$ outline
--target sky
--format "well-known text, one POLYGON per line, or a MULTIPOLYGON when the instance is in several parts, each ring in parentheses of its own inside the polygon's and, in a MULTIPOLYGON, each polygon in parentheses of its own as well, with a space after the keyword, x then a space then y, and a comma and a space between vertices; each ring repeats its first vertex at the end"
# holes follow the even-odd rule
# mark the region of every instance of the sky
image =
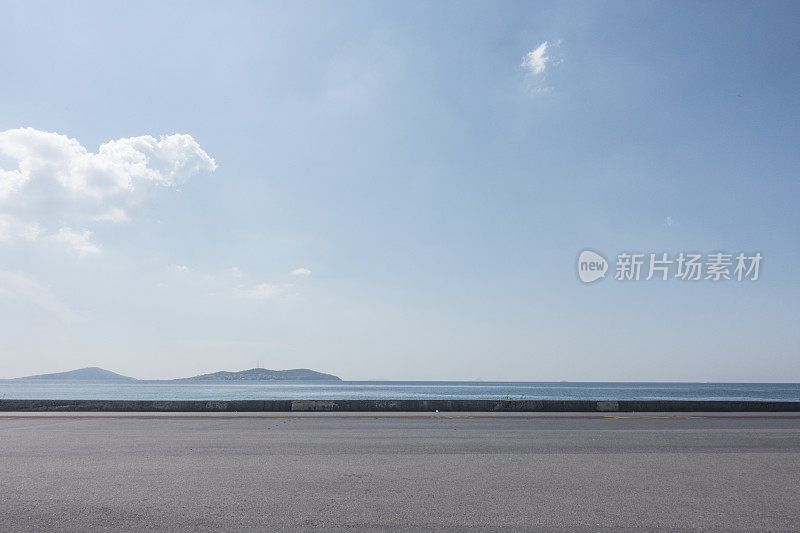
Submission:
POLYGON ((309 368, 351 380, 800 381, 800 285, 798 281, 800 213, 800 3, 789 2, 135 2, 0 2, 0 379, 95 365, 142 379, 182 377, 219 370, 309 368), (615 280, 615 263, 619 253, 719 253, 763 255, 758 280, 615 280), (597 251, 610 263, 605 277, 587 285, 578 279, 576 259, 584 249, 597 251))

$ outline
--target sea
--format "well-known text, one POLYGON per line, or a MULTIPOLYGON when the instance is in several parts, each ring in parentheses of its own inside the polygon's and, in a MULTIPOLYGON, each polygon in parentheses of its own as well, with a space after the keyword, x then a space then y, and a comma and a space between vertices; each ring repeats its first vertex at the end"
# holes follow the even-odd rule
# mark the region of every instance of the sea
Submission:
POLYGON ((475 399, 622 400, 733 400, 800 401, 800 383, 665 383, 643 382, 505 382, 367 381, 322 382, 318 381, 205 381, 200 382, 142 381, 128 382, 53 380, 0 380, 0 399, 158 400, 267 400, 290 399, 475 399))

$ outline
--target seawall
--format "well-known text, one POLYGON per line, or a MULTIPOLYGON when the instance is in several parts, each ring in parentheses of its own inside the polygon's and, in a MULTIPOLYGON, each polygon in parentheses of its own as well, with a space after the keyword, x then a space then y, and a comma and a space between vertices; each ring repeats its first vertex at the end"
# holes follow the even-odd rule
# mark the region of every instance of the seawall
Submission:
POLYGON ((26 400, 0 399, 0 412, 19 411, 132 412, 428 412, 436 411, 445 412, 800 412, 800 401, 734 401, 630 400, 610 401, 573 400, 385 400, 234 400, 230 401, 110 400, 26 400))

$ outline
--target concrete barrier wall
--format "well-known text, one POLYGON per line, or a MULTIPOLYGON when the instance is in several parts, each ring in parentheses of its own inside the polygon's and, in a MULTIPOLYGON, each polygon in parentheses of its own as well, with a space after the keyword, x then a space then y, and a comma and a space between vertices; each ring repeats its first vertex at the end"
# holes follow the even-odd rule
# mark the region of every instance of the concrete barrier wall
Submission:
POLYGON ((252 400, 230 401, 72 400, 24 400, 0 399, 0 411, 158 412, 425 412, 548 412, 800 412, 800 402, 760 401, 694 401, 672 400, 616 401, 562 400, 252 400))

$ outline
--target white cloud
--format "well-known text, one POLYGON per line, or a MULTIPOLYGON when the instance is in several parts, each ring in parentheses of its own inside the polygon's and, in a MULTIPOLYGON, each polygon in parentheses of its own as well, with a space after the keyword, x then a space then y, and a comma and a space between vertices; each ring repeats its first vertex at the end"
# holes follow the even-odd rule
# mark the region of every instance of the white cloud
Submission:
POLYGON ((546 65, 549 59, 547 55, 548 42, 546 41, 542 43, 535 49, 527 53, 523 59, 522 66, 531 74, 536 75, 543 74, 546 69, 546 65))
POLYGON ((35 306, 40 309, 54 314, 63 319, 71 319, 76 317, 75 313, 68 307, 57 299, 49 290, 28 276, 0 270, 0 300, 7 301, 14 301, 35 306))
MULTIPOLYGON (((0 240, 34 240, 52 231, 53 226, 76 225, 85 226, 96 221, 124 221, 132 219, 154 189, 161 187, 173 187, 186 181, 199 172, 216 170, 215 162, 190 135, 178 134, 163 136, 159 139, 149 136, 123 138, 103 143, 96 153, 90 152, 76 140, 60 134, 42 131, 27 127, 0 132, 0 240)), ((57 240, 73 239, 68 236, 57 236, 57 240)))
POLYGON ((265 283, 261 283, 250 288, 245 288, 239 287, 234 290, 236 294, 244 298, 254 300, 265 300, 270 299, 278 295, 281 291, 283 286, 265 283))
POLYGON ((0 242, 20 239, 26 241, 33 241, 37 239, 42 232, 42 230, 38 222, 34 221, 29 221, 23 220, 16 216, 0 213, 0 242))
POLYGON ((292 276, 306 277, 311 275, 311 270, 310 270, 306 268, 298 268, 291 271, 290 274, 292 276))
POLYGON ((82 256, 92 254, 99 254, 102 252, 101 247, 96 244, 91 242, 90 239, 92 232, 85 230, 82 232, 77 232, 67 227, 62 227, 52 238, 68 246, 79 253, 82 256))
POLYGON ((228 298, 232 296, 245 300, 259 301, 276 300, 284 300, 294 296, 293 291, 294 287, 293 283, 275 283, 263 282, 252 284, 246 281, 247 277, 243 271, 237 267, 232 267, 212 273, 178 264, 171 264, 168 271, 172 274, 168 280, 162 280, 159 286, 163 288, 171 286, 177 289, 191 290, 196 294, 203 294, 214 297, 224 296, 228 298))
POLYGON ((524 57, 521 66, 526 72, 525 81, 527 88, 533 93, 544 93, 550 91, 551 87, 544 85, 551 69, 564 61, 559 57, 558 50, 561 44, 561 40, 555 41, 544 41, 533 50, 529 51, 524 57), (555 53, 555 57, 550 56, 555 53))

